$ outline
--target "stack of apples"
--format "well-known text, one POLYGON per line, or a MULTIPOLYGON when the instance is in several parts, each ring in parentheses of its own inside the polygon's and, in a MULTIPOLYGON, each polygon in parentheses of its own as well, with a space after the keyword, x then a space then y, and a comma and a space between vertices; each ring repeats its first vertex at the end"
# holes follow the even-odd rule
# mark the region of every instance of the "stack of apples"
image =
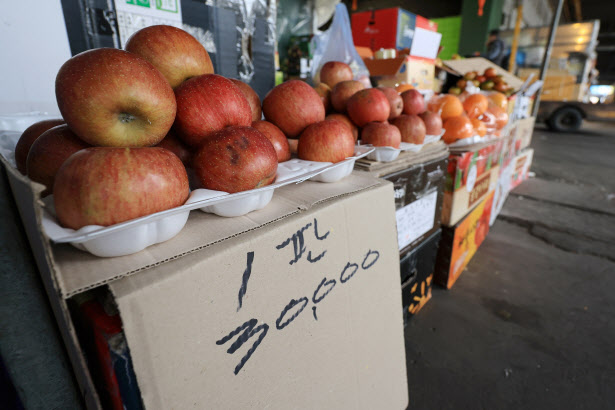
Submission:
MULTIPOLYGON (((321 68, 319 76, 321 83, 314 87, 321 99, 327 113, 326 119, 337 121, 345 125, 351 132, 355 142, 360 138, 362 144, 370 144, 374 146, 387 146, 399 148, 401 142, 420 144, 424 142, 426 135, 439 135, 442 130, 442 122, 438 113, 428 111, 422 94, 414 89, 404 91, 400 94, 395 88, 388 87, 366 88, 362 82, 354 80, 352 70, 347 64, 337 61, 331 61, 324 64, 321 68)), ((301 137, 298 146, 302 145, 301 137)))
MULTIPOLYGON (((182 205, 189 196, 188 168, 196 175, 197 186, 232 193, 272 184, 276 177, 278 162, 290 159, 287 137, 274 125, 261 120, 261 105, 257 94, 246 84, 214 74, 210 57, 204 47, 186 31, 170 26, 158 25, 141 29, 129 39, 124 50, 104 48, 90 50, 72 57, 61 67, 56 78, 56 97, 62 119, 37 123, 27 129, 18 142, 15 152, 18 169, 32 179, 45 185, 44 195, 52 193, 57 217, 62 226, 75 229, 88 225, 110 225, 182 205)), ((321 104, 316 93, 308 86, 321 104)))
POLYGON ((497 136, 502 128, 509 122, 506 107, 507 101, 504 95, 499 93, 492 93, 488 95, 481 93, 458 96, 450 94, 435 95, 428 103, 429 110, 436 112, 441 116, 445 132, 442 139, 449 145, 463 139, 470 138, 477 135, 481 137, 488 135, 497 136))

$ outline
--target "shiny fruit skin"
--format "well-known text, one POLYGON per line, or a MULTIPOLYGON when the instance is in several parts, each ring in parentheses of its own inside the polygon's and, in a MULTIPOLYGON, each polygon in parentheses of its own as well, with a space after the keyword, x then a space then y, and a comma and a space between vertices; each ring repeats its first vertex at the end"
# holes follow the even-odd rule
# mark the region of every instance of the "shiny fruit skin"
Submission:
POLYGON ((380 122, 387 121, 390 113, 390 106, 386 95, 381 91, 375 88, 360 90, 352 96, 348 101, 347 108, 348 115, 355 124, 360 127, 372 121, 376 121, 380 122))
POLYGON ((485 95, 481 94, 472 94, 467 97, 463 102, 463 106, 466 113, 470 118, 478 118, 487 110, 489 103, 488 99, 485 95))
POLYGON ((167 25, 156 25, 146 27, 134 33, 127 41, 125 47, 126 51, 136 54, 148 61, 166 78, 170 85, 174 89, 187 79, 201 75, 214 73, 212 62, 207 50, 189 33, 181 29, 167 25))
POLYGON ((151 64, 137 55, 121 50, 109 48, 99 48, 86 51, 76 55, 64 63, 57 74, 55 85, 56 100, 62 116, 72 131, 89 144, 99 146, 131 147, 152 146, 161 141, 174 123, 177 106, 173 90, 163 75, 151 64))
POLYGON ((354 139, 351 132, 348 127, 339 121, 333 120, 325 120, 308 126, 301 135, 299 139, 297 152, 300 159, 311 161, 328 162, 336 163, 354 155, 354 139))
POLYGON ((474 134, 474 128, 469 118, 464 115, 460 115, 460 116, 448 118, 444 123, 445 132, 443 136, 443 141, 448 144, 454 143, 458 140, 472 137, 474 134))
POLYGON ((63 119, 52 119, 50 120, 45 120, 35 123, 30 126, 23 132, 18 141, 15 148, 15 159, 17 168, 24 176, 27 173, 26 166, 27 157, 30 149, 35 140, 46 131, 54 127, 65 123, 63 119))
POLYGON ((162 148, 121 148, 93 147, 79 151, 71 156, 62 166, 56 176, 53 193, 56 213, 61 225, 68 228, 77 229, 87 225, 95 225, 108 226, 182 205, 187 200, 189 193, 188 177, 184 166, 176 155, 162 148))
POLYGON ((193 159, 194 170, 201 187, 212 190, 234 193, 264 187, 275 181, 278 164, 278 160, 276 152, 271 142, 257 129, 250 127, 233 126, 225 128, 215 133, 202 144, 193 159))

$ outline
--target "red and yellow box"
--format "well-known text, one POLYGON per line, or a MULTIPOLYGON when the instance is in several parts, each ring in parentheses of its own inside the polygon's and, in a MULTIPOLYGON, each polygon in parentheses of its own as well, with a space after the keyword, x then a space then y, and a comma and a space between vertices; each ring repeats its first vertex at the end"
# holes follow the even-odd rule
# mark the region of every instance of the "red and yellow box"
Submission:
POLYGON ((434 277, 434 281, 438 284, 449 289, 451 288, 484 240, 489 230, 489 224, 494 195, 492 190, 484 200, 483 200, 460 222, 456 226, 442 229, 442 238, 439 246, 434 277))
POLYGON ((472 150, 459 152, 452 151, 449 157, 448 172, 445 187, 442 215, 442 225, 447 226, 453 226, 460 220, 495 188, 499 175, 499 166, 501 159, 502 150, 506 139, 500 139, 488 145, 482 145, 472 150))
POLYGON ((530 148, 523 151, 515 157, 512 172, 510 187, 511 190, 520 185, 523 181, 527 180, 529 176, 529 172, 533 158, 534 150, 530 148))

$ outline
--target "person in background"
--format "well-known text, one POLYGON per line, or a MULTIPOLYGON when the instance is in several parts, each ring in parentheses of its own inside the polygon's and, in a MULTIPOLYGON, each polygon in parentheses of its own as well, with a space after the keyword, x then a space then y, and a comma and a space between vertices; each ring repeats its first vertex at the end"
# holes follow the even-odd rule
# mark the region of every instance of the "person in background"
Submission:
POLYGON ((485 54, 481 55, 482 57, 486 58, 499 66, 503 67, 505 52, 505 46, 503 41, 499 37, 499 30, 492 30, 489 34, 487 42, 487 50, 485 54))

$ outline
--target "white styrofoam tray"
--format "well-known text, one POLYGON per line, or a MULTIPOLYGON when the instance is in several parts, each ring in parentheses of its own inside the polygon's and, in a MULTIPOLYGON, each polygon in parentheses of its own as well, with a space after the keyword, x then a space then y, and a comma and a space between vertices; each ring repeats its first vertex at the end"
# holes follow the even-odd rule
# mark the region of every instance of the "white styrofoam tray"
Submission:
MULTIPOLYGON (((400 153, 404 151, 419 152, 424 145, 436 142, 440 140, 444 133, 444 129, 439 135, 426 135, 423 144, 414 144, 403 142, 400 143, 400 147, 396 148, 387 146, 374 147, 374 151, 367 155, 368 159, 381 162, 389 162, 394 161, 398 157, 400 153)), ((360 146, 373 147, 370 144, 360 146)))
POLYGON ((492 135, 488 134, 482 137, 479 135, 475 135, 471 137, 458 140, 452 144, 448 144, 449 148, 460 148, 479 143, 487 142, 496 140, 501 137, 499 137, 492 135))
MULTIPOLYGON (((70 243, 80 249, 102 257, 122 256, 137 252, 157 243, 161 243, 177 235, 183 228, 188 218, 190 211, 196 209, 226 217, 240 216, 265 207, 271 200, 275 189, 289 184, 312 180, 322 182, 335 182, 350 174, 357 159, 367 155, 374 150, 370 147, 355 147, 355 155, 337 163, 316 162, 293 159, 278 165, 276 181, 269 186, 242 192, 230 194, 225 192, 203 189, 194 189, 185 204, 181 206, 110 226, 102 226, 92 225, 83 227, 78 230, 63 228, 56 219, 52 196, 43 199, 45 204, 42 224, 46 235, 55 243, 70 243)), ((11 165, 15 167, 14 148, 21 133, 10 131, 0 131, 0 153, 11 165)))

